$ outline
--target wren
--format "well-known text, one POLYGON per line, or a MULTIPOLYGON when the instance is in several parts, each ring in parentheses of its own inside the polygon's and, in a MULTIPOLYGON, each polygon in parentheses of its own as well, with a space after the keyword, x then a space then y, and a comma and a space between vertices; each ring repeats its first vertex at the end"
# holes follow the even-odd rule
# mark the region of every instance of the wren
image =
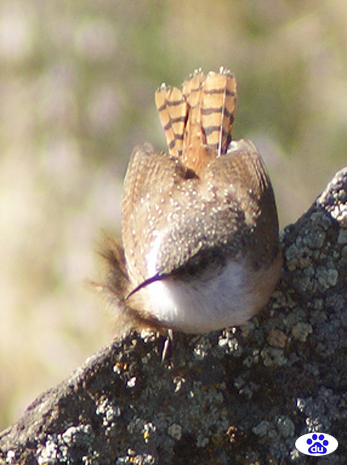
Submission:
POLYGON ((278 218, 273 189, 263 161, 254 144, 247 138, 232 142, 232 130, 237 97, 237 84, 235 75, 222 67, 217 73, 211 72, 206 75, 200 70, 195 71, 183 84, 180 89, 162 84, 156 92, 155 100, 168 148, 168 153, 157 151, 148 143, 136 147, 132 153, 125 178, 122 202, 122 244, 109 236, 103 254, 108 263, 108 274, 102 288, 114 306, 125 330, 146 327, 161 329, 172 329, 190 333, 203 333, 245 323, 266 304, 278 281, 282 262, 279 241, 278 218))

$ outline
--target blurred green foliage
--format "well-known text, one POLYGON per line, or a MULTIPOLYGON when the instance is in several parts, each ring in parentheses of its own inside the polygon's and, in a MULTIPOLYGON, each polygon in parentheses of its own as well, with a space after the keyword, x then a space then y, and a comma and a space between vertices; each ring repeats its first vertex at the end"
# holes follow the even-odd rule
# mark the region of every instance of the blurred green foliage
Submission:
POLYGON ((199 1, 101 0, 88 1, 0 0, 0 213, 1 298, 0 311, 0 426, 9 425, 35 396, 64 377, 86 357, 112 337, 109 325, 110 318, 101 311, 93 294, 83 287, 83 279, 97 277, 99 266, 95 258, 101 228, 119 234, 121 182, 131 151, 136 144, 149 140, 158 148, 164 149, 164 140, 154 106, 153 92, 162 81, 178 86, 196 67, 209 71, 224 66, 235 72, 239 83, 239 107, 236 117, 235 138, 249 137, 256 142, 268 166, 276 192, 282 225, 295 220, 311 203, 337 169, 346 164, 347 142, 347 3, 337 0, 203 0, 199 1))

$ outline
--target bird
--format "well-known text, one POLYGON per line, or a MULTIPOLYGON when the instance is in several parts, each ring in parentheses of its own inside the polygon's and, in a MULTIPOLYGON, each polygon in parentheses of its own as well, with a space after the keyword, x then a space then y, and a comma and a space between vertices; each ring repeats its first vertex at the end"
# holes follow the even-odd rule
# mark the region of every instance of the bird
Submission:
POLYGON ((279 237, 278 217, 273 188, 263 161, 254 143, 249 139, 232 140, 232 131, 237 100, 237 82, 234 74, 222 66, 218 72, 204 73, 202 69, 197 69, 185 80, 180 88, 162 84, 155 93, 155 102, 168 146, 167 152, 155 150, 149 142, 137 146, 132 152, 125 177, 122 199, 121 241, 107 235, 102 253, 107 265, 106 277, 100 287, 117 316, 117 320, 125 332, 134 329, 172 330, 200 334, 244 324, 265 306, 279 279, 282 261, 279 237))

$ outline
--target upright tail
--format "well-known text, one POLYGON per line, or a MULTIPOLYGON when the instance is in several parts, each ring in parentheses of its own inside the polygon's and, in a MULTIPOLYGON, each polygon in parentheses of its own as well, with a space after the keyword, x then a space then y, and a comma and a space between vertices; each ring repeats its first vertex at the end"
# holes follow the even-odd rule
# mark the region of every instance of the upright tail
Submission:
POLYGON ((222 67, 218 73, 210 72, 205 76, 201 70, 196 70, 182 85, 182 89, 168 87, 163 83, 155 94, 156 104, 164 131, 170 155, 181 158, 182 163, 188 168, 193 170, 198 174, 207 164, 211 156, 220 156, 226 152, 232 137, 232 129, 236 104, 237 82, 233 74, 222 67))

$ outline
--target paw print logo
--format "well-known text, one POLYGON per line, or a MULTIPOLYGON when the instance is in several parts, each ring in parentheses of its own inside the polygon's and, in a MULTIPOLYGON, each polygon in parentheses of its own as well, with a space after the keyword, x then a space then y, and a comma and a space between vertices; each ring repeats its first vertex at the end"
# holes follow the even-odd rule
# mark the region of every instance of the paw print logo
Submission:
POLYGON ((310 446, 307 451, 311 454, 317 454, 324 455, 326 454, 328 450, 326 446, 330 445, 329 444, 329 440, 325 438, 324 434, 319 434, 319 436, 316 434, 312 434, 312 438, 307 438, 306 443, 310 446))
POLYGON ((322 433, 312 433, 306 434, 298 438, 295 443, 295 447, 302 453, 307 455, 318 456, 328 455, 336 450, 338 446, 338 441, 332 436, 326 433, 322 433))

